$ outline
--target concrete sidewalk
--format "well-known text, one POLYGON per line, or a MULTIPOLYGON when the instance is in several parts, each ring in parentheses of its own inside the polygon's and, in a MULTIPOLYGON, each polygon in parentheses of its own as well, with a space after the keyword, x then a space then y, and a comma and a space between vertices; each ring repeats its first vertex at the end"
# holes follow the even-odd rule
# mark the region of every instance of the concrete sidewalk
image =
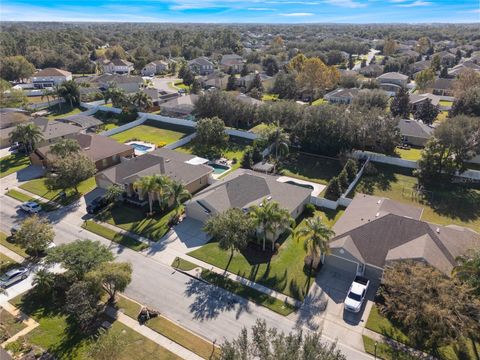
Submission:
POLYGON ((226 277, 232 280, 240 283, 279 300, 290 304, 297 307, 301 306, 302 302, 262 285, 252 281, 244 278, 240 276, 229 272, 223 269, 219 268, 207 263, 185 254, 181 256, 181 258, 218 274, 226 277))
POLYGON ((0 244, 0 253, 1 253, 7 256, 18 263, 24 263, 22 262, 26 259, 4 246, 0 244))
POLYGON ((155 243, 154 242, 147 238, 143 237, 139 235, 123 229, 121 228, 106 222, 100 221, 93 218, 91 220, 109 229, 118 233, 135 239, 150 246, 155 243))
POLYGON ((1 346, 4 347, 9 343, 15 341, 20 337, 24 336, 38 326, 40 325, 34 320, 23 313, 17 308, 8 302, 2 304, 2 308, 9 313, 15 317, 19 317, 26 326, 26 327, 2 343, 1 346))
POLYGON ((161 346, 175 354, 183 359, 190 360, 204 360, 194 353, 162 335, 151 329, 145 326, 141 325, 137 321, 122 313, 117 311, 109 306, 106 311, 107 314, 137 332, 161 346))

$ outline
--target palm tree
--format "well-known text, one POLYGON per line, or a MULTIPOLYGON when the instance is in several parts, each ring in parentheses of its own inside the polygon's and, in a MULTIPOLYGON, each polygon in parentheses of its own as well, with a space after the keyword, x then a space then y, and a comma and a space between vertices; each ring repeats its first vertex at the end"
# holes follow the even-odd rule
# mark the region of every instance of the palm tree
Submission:
POLYGON ((277 124, 274 128, 268 135, 268 141, 271 147, 275 154, 275 161, 277 164, 280 156, 288 154, 290 142, 288 134, 280 127, 278 121, 277 124))
POLYGON ((153 212, 153 204, 156 188, 157 190, 158 185, 155 176, 145 176, 138 179, 140 180, 135 181, 134 186, 141 190, 140 193, 140 199, 144 199, 143 198, 146 193, 148 198, 149 203, 150 213, 151 215, 153 212))
POLYGON ((43 141, 43 135, 40 129, 36 124, 32 123, 22 124, 17 125, 15 129, 11 132, 10 137, 10 142, 13 143, 17 142, 22 144, 24 148, 26 153, 28 154, 34 151, 39 142, 43 141))
POLYGON ((54 99, 54 91, 52 89, 44 88, 42 91, 41 101, 42 100, 45 98, 46 98, 48 105, 49 108, 50 106, 50 98, 54 99))
POLYGON ((105 105, 110 100, 111 100, 114 107, 121 107, 125 103, 126 99, 125 93, 123 89, 117 87, 115 83, 111 83, 105 91, 103 95, 104 95, 104 99, 105 105))
POLYGON ((143 91, 139 91, 133 95, 132 100, 133 104, 141 111, 143 111, 152 106, 152 102, 151 98, 148 94, 143 91))
POLYGON ((154 175, 155 179, 156 187, 155 191, 159 205, 160 209, 163 211, 168 206, 168 202, 171 197, 171 180, 166 176, 158 176, 154 175))
POLYGON ((312 257, 310 266, 312 266, 315 258, 319 258, 318 257, 320 253, 322 256, 322 264, 324 255, 330 254, 329 239, 336 234, 324 224, 320 216, 316 216, 306 220, 305 226, 297 231, 297 235, 306 236, 305 246, 309 249, 309 253, 310 253, 312 257))
POLYGON ((81 149, 79 144, 78 141, 71 139, 63 139, 58 142, 54 144, 50 147, 50 153, 51 153, 56 156, 63 158, 67 157, 69 155, 74 153, 78 153, 81 149))
POLYGON ((280 207, 279 203, 265 199, 264 199, 260 205, 252 207, 250 211, 253 221, 257 229, 257 235, 260 236, 263 243, 262 249, 265 250, 265 245, 269 235, 271 235, 272 249, 273 251, 276 237, 280 233, 286 231, 291 231, 294 221, 287 210, 280 207))
POLYGON ((192 198, 191 194, 182 183, 174 181, 173 181, 171 185, 171 195, 176 212, 177 216, 179 214, 178 213, 182 203, 187 200, 192 198))
POLYGON ((58 89, 58 95, 64 99, 65 101, 70 103, 70 107, 73 108, 74 105, 78 105, 80 102, 80 89, 78 84, 73 80, 69 80, 64 82, 63 82, 58 89))
POLYGON ((40 269, 35 275, 33 279, 32 283, 36 291, 40 292, 43 294, 47 294, 53 287, 55 283, 55 274, 44 269, 40 269))

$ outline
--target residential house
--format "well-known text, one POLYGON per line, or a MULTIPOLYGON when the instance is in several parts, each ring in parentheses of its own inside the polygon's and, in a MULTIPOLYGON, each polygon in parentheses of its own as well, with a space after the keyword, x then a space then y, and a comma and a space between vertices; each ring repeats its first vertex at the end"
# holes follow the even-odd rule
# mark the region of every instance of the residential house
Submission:
POLYGON ((214 88, 222 90, 225 90, 228 82, 228 76, 225 74, 221 72, 216 72, 203 76, 198 79, 201 85, 204 89, 214 88))
POLYGON ((220 61, 220 67, 223 71, 227 73, 230 69, 232 69, 234 73, 238 73, 242 70, 244 63, 242 56, 235 54, 226 54, 228 55, 223 55, 220 61))
POLYGON ((169 116, 176 117, 185 117, 189 115, 193 112, 195 104, 199 96, 194 94, 188 94, 190 95, 181 96, 177 97, 162 104, 161 107, 162 114, 169 116))
MULTIPOLYGON (((134 156, 134 149, 132 146, 120 143, 113 139, 104 136, 93 134, 83 134, 79 133, 72 136, 71 139, 75 140, 79 145, 82 153, 94 163, 98 171, 100 171, 120 163, 122 158, 129 158, 134 156)), ((30 156, 32 164, 43 165, 41 166, 48 167, 54 165, 56 157, 50 153, 51 144, 37 148, 30 156)))
POLYGON ((456 263, 456 258, 474 248, 480 248, 480 235, 472 230, 458 226, 442 226, 433 224, 420 220, 424 209, 380 197, 361 194, 357 194, 342 216, 332 228, 336 235, 330 242, 331 254, 325 257, 324 267, 352 275, 361 274, 373 281, 379 281, 382 277, 385 266, 396 261, 408 260, 425 262, 449 276, 456 263))
POLYGON ((422 94, 410 94, 409 97, 409 102, 412 109, 412 113, 413 111, 414 113, 419 105, 424 103, 429 100, 435 106, 439 106, 441 98, 440 96, 429 93, 426 93, 422 94))
POLYGON ((443 96, 454 96, 453 91, 453 80, 451 79, 441 78, 437 78, 434 83, 432 87, 432 93, 436 95, 443 96))
POLYGON ((426 70, 431 67, 431 60, 421 60, 423 61, 418 61, 416 62, 411 65, 412 69, 412 72, 414 75, 421 71, 426 70))
POLYGON ((8 108, 0 109, 0 148, 10 147, 10 133, 14 130, 17 125, 21 124, 26 123, 31 120, 31 118, 26 111, 19 109, 8 108))
POLYGON ((400 119, 398 124, 398 128, 402 139, 402 143, 418 147, 424 147, 428 140, 433 136, 434 128, 427 125, 420 121, 407 119, 400 119))
POLYGON ((324 99, 329 101, 330 103, 345 104, 350 104, 353 100, 358 94, 360 90, 356 88, 347 89, 339 88, 327 93, 324 97, 324 99))
POLYGON ((375 78, 383 74, 384 68, 385 67, 379 64, 371 64, 365 67, 361 68, 360 68, 358 72, 366 77, 371 78, 375 78))
POLYGON ((205 57, 198 57, 198 58, 188 61, 188 65, 191 71, 198 75, 206 75, 210 74, 214 72, 214 64, 209 60, 205 57))
MULTIPOLYGON (((265 200, 278 202, 281 208, 287 209, 292 217, 295 219, 302 213, 306 204, 309 203, 312 190, 304 187, 278 181, 279 177, 255 172, 243 169, 238 169, 228 175, 224 178, 198 193, 195 197, 186 203, 186 215, 191 218, 204 222, 210 217, 216 215, 220 214, 231 208, 237 208, 247 212, 252 206, 258 206, 265 200)), ((275 239, 270 239, 273 245, 280 234, 276 234, 275 239)))
MULTIPOLYGON (((249 89, 257 74, 258 73, 250 73, 245 76, 241 77, 236 80, 236 84, 238 87, 242 87, 246 89, 249 89)), ((264 73, 259 74, 262 84, 267 81, 271 79, 272 78, 264 73)))
POLYGON ((158 61, 153 61, 144 66, 145 67, 141 70, 141 74, 144 76, 153 76, 162 73, 166 72, 168 69, 168 62, 167 62, 163 60, 156 60, 158 61))
POLYGON ((83 130, 87 132, 91 131, 95 131, 105 123, 91 115, 75 114, 64 118, 57 119, 57 121, 66 123, 78 126, 83 130))
POLYGON ((144 87, 144 81, 141 76, 119 75, 103 74, 93 79, 92 82, 98 85, 101 90, 105 90, 109 88, 112 84, 123 90, 127 93, 133 93, 137 92, 144 87))
POLYGON ((440 59, 441 66, 452 67, 456 64, 456 56, 453 54, 447 51, 442 51, 440 52, 433 55, 433 56, 437 55, 441 58, 440 59))
POLYGON ((33 118, 32 123, 36 124, 42 133, 43 139, 38 145, 39 147, 54 143, 61 139, 68 138, 72 138, 83 130, 79 126, 73 125, 58 121, 54 120, 50 120, 44 117, 33 118))
POLYGON ((251 97, 245 94, 241 93, 235 97, 237 100, 245 104, 249 105, 253 105, 257 106, 258 105, 262 105, 263 103, 262 101, 251 97))
POLYGON ((452 77, 458 77, 461 73, 467 69, 471 69, 478 73, 480 73, 480 65, 477 64, 472 61, 468 60, 461 63, 448 70, 448 75, 452 77))
POLYGON ((120 74, 118 75, 126 74, 130 74, 130 72, 134 70, 133 63, 132 63, 126 60, 115 58, 117 59, 105 60, 102 63, 103 71, 104 73, 113 74, 120 74))
POLYGON ((124 160, 119 164, 109 168, 99 173, 95 177, 96 183, 98 187, 105 189, 114 184, 120 185, 125 191, 127 201, 140 205, 146 205, 147 199, 141 190, 135 187, 135 182, 144 176, 157 175, 167 175, 170 179, 182 183, 190 193, 194 194, 208 185, 210 180, 210 175, 214 170, 205 164, 208 160, 191 155, 163 148, 157 148, 156 150, 134 158, 124 160))
POLYGON ((401 88, 406 88, 409 78, 408 76, 397 72, 390 72, 381 75, 376 78, 378 84, 380 88, 385 91, 392 96, 396 94, 401 88))
POLYGON ((59 85, 68 80, 72 80, 72 73, 68 71, 55 68, 47 68, 37 72, 31 77, 31 81, 34 87, 39 89, 48 88, 59 85))

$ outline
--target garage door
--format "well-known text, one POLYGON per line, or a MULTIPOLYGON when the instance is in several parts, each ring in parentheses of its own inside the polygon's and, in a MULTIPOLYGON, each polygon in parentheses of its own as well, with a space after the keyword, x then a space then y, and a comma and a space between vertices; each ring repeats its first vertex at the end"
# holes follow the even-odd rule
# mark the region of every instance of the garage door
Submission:
POLYGON ((347 273, 350 275, 354 276, 356 275, 357 267, 357 263, 347 260, 344 259, 336 256, 330 255, 331 256, 326 256, 324 266, 331 271, 347 273))

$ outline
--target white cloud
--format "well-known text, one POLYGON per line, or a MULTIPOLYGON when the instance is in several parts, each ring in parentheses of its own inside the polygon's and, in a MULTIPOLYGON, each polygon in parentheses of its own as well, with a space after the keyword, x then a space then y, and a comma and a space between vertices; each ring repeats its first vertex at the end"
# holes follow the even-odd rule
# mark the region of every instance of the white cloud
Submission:
POLYGON ((325 3, 336 6, 350 8, 356 8, 365 7, 368 5, 367 4, 359 2, 352 0, 325 0, 325 3))
POLYGON ((280 16, 291 17, 304 17, 311 16, 315 15, 313 13, 301 12, 298 12, 294 13, 285 13, 279 14, 280 16))
POLYGON ((401 3, 406 2, 409 0, 390 0, 391 3, 401 3))
POLYGON ((402 7, 414 7, 429 6, 433 4, 432 2, 420 0, 417 0, 413 2, 408 4, 403 4, 397 5, 395 6, 402 7))
POLYGON ((272 11, 275 9, 269 8, 247 8, 247 10, 252 11, 272 11))

